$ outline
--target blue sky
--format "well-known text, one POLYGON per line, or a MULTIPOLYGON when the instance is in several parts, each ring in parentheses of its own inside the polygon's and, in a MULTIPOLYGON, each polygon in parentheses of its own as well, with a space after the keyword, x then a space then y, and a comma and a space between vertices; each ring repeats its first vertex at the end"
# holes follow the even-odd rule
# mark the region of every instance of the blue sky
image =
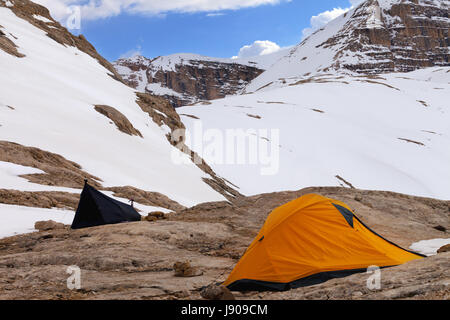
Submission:
MULTIPOLYGON (((83 33, 104 57, 111 61, 137 53, 150 57, 179 53, 195 53, 216 57, 230 57, 238 55, 240 48, 257 40, 268 40, 282 47, 294 45, 302 41, 302 31, 311 27, 311 21, 317 27, 336 15, 336 8, 348 8, 357 1, 341 0, 322 0, 318 1, 304 0, 247 0, 262 4, 231 10, 211 10, 200 8, 189 8, 185 13, 186 9, 172 9, 148 12, 148 8, 141 10, 126 8, 121 5, 119 0, 96 0, 101 1, 117 2, 117 7, 104 9, 103 7, 83 9, 81 16, 81 30, 71 30, 74 34, 83 33), (270 1, 275 4, 264 4, 270 1)), ((49 7, 52 14, 64 24, 65 15, 61 15, 62 9, 54 6, 55 1, 61 1, 61 5, 84 4, 94 0, 54 0, 50 5, 45 0, 39 1, 49 7)), ((144 2, 155 7, 160 0, 134 0, 144 2)), ((176 0, 184 5, 191 0, 176 0)), ((196 1, 207 3, 209 0, 196 1)))

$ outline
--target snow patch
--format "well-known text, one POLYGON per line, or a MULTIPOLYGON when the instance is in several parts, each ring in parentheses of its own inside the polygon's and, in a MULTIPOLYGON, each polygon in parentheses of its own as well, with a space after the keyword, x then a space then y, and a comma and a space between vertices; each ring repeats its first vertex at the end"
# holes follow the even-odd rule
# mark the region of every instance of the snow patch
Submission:
POLYGON ((35 168, 19 165, 12 163, 0 161, 0 189, 9 189, 23 191, 55 191, 77 193, 81 191, 77 189, 49 186, 32 183, 28 181, 24 178, 20 177, 21 175, 36 174, 45 174, 45 172, 35 168))
POLYGON ((368 11, 369 15, 369 16, 366 23, 366 27, 370 29, 383 28, 384 26, 382 20, 380 7, 376 4, 369 6, 366 10, 368 11))
POLYGON ((54 209, 46 209, 0 204, 0 218, 1 222, 0 227, 0 238, 12 236, 19 234, 35 232, 34 224, 39 221, 44 221, 51 220, 65 224, 71 224, 75 215, 73 211, 54 209))
POLYGON ((52 23, 54 22, 45 17, 38 15, 33 15, 34 18, 38 20, 42 21, 46 23, 52 23))
POLYGON ((410 246, 410 249, 418 253, 420 253, 427 256, 431 256, 436 255, 438 250, 442 247, 448 244, 450 244, 450 238, 446 239, 438 239, 424 240, 414 243, 410 246))
POLYGON ((151 83, 146 86, 146 91, 147 91, 155 95, 164 96, 172 96, 180 98, 183 98, 183 95, 169 88, 161 86, 161 84, 157 83, 151 83))

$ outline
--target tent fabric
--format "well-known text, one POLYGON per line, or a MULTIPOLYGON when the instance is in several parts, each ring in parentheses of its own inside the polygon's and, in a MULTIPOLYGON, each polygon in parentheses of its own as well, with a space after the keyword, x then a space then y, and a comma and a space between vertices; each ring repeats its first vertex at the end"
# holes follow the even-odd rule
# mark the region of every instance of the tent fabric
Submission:
POLYGON ((273 210, 258 234, 224 283, 232 291, 262 291, 266 290, 279 291, 316 284, 333 278, 346 276, 353 273, 365 271, 371 266, 386 267, 399 265, 412 260, 424 258, 424 256, 401 248, 372 231, 359 220, 345 203, 315 194, 308 194, 273 210))
POLYGON ((78 229, 103 225, 110 224, 115 224, 123 222, 140 221, 142 216, 131 206, 108 197, 91 186, 86 182, 83 190, 81 194, 80 200, 71 228, 74 229, 78 229))

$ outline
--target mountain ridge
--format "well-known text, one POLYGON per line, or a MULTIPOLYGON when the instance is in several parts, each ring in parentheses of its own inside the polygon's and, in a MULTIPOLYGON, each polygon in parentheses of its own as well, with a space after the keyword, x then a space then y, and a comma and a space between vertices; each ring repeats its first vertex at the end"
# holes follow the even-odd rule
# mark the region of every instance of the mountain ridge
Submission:
POLYGON ((402 0, 366 0, 354 8, 330 22, 325 26, 315 32, 291 50, 288 55, 279 60, 248 86, 245 92, 251 92, 278 80, 288 78, 298 78, 330 73, 361 74, 379 74, 395 72, 406 72, 433 66, 449 66, 449 50, 450 42, 448 33, 450 29, 450 21, 448 15, 449 1, 423 0, 408 1, 402 0))
POLYGON ((240 92, 252 80, 261 74, 262 70, 258 69, 250 63, 242 64, 230 59, 219 59, 189 54, 177 54, 153 59, 137 56, 127 59, 120 59, 113 63, 116 69, 130 86, 141 92, 146 92, 165 97, 176 107, 193 103, 203 100, 212 100, 240 92))
POLYGON ((140 92, 146 92, 167 98, 174 107, 178 107, 204 101, 218 99, 229 95, 240 94, 249 83, 289 51, 286 49, 282 49, 278 52, 266 55, 248 58, 216 58, 195 54, 183 53, 161 56, 151 59, 139 55, 128 58, 123 58, 113 62, 114 67, 130 86, 140 92))

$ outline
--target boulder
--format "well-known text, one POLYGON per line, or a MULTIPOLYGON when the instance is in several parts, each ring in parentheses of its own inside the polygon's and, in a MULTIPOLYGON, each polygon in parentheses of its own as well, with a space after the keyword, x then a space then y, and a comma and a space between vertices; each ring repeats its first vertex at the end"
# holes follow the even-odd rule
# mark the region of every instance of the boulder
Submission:
POLYGON ((61 229, 65 229, 65 225, 63 223, 59 223, 52 220, 48 220, 50 221, 39 221, 35 223, 35 229, 39 231, 45 231, 61 229))
POLYGON ((156 212, 152 212, 147 215, 152 216, 158 219, 166 219, 165 213, 157 211, 156 212))
POLYGON ((158 220, 157 218, 149 215, 150 216, 142 217, 142 221, 154 222, 158 220))
POLYGON ((178 277, 194 277, 203 275, 203 271, 200 270, 194 267, 192 267, 189 261, 185 261, 187 262, 176 262, 173 267, 174 268, 175 276, 178 277))
POLYGON ((450 252, 450 244, 448 244, 444 246, 439 249, 438 249, 437 253, 439 254, 441 253, 450 252))
POLYGON ((158 212, 152 212, 147 215, 147 216, 142 218, 143 221, 147 221, 152 222, 159 220, 163 220, 167 219, 165 213, 157 211, 158 212))
POLYGON ((204 299, 211 300, 235 300, 235 298, 231 291, 227 288, 223 286, 217 285, 209 285, 201 291, 201 295, 204 299))

